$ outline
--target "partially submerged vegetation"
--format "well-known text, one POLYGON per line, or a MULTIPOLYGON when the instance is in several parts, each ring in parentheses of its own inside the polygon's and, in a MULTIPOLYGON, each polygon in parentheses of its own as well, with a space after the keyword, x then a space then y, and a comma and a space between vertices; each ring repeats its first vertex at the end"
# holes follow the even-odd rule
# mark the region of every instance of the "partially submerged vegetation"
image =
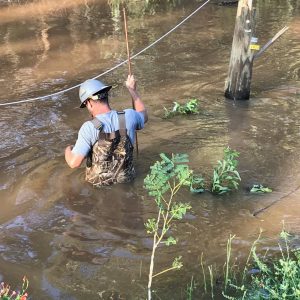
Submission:
MULTIPOLYGON (((206 191, 209 191, 215 194, 221 195, 233 191, 238 190, 241 180, 240 174, 237 169, 238 165, 239 152, 230 148, 231 147, 226 147, 223 151, 224 154, 223 159, 218 161, 216 166, 213 169, 213 174, 210 181, 206 180, 202 175, 195 175, 193 170, 189 169, 191 173, 189 180, 189 186, 190 192, 195 193, 202 193, 206 191)), ((256 193, 261 194, 273 192, 271 191, 273 190, 260 184, 251 186, 250 193, 256 193)), ((186 159, 185 163, 189 162, 187 154, 172 154, 172 158, 180 157, 186 159)), ((160 154, 161 158, 165 161, 169 159, 165 154, 160 154)), ((152 173, 157 163, 150 168, 152 173)), ((164 183, 163 179, 164 173, 162 173, 160 178, 164 183)), ((171 165, 167 167, 172 168, 171 165)), ((174 167, 174 161, 172 166, 174 167)), ((173 158, 169 160, 172 161, 173 158)), ((149 175, 146 177, 149 178, 149 175)))
MULTIPOLYGON (((144 225, 148 234, 152 235, 153 239, 148 278, 148 300, 152 299, 152 284, 154 278, 173 270, 177 270, 182 267, 181 256, 175 257, 169 267, 156 272, 155 261, 157 251, 161 245, 169 246, 174 245, 178 242, 173 229, 175 222, 182 219, 191 208, 190 204, 175 200, 178 193, 185 186, 191 193, 201 193, 205 191, 205 186, 210 186, 210 192, 217 194, 223 194, 238 189, 241 178, 237 170, 239 153, 227 147, 223 150, 224 154, 223 160, 219 160, 213 171, 212 184, 206 184, 204 178, 200 175, 195 175, 189 164, 188 154, 172 154, 170 158, 165 153, 160 154, 161 161, 157 161, 150 167, 150 171, 144 180, 144 186, 156 204, 157 216, 148 219, 144 225)), ((281 235, 285 238, 286 254, 281 247, 282 258, 270 265, 260 259, 256 252, 256 245, 259 239, 256 240, 251 249, 242 276, 234 272, 235 265, 231 265, 231 246, 234 236, 230 236, 227 245, 227 258, 224 268, 224 276, 222 293, 225 298, 233 300, 292 299, 300 299, 300 250, 291 252, 287 242, 287 233, 281 235), (248 270, 251 255, 255 265, 255 274, 248 270)), ((21 291, 17 292, 11 290, 9 285, 1 283, 0 288, 0 300, 26 300, 28 296, 26 292, 28 287, 28 280, 24 277, 21 291)), ((208 275, 205 275, 202 253, 201 258, 201 268, 203 276, 205 299, 208 299, 208 289, 212 300, 215 296, 215 282, 220 279, 215 276, 212 264, 207 267, 208 275)), ((194 299, 195 292, 199 293, 199 286, 193 277, 186 289, 186 296, 188 300, 194 299)), ((251 188, 251 193, 268 193, 272 190, 258 183, 251 188)))
POLYGON ((19 291, 11 290, 11 287, 3 282, 0 285, 0 300, 27 300, 28 295, 26 291, 27 291, 29 283, 27 278, 24 275, 23 280, 21 291, 19 291))
MULTIPOLYGON (((222 276, 213 265, 205 266, 202 252, 200 262, 200 269, 202 273, 203 286, 192 277, 185 290, 187 300, 199 299, 199 295, 208 299, 215 299, 215 295, 222 295, 225 299, 236 300, 253 300, 278 299, 289 300, 300 299, 300 249, 291 249, 289 242, 289 234, 283 230, 281 236, 284 243, 279 245, 281 256, 278 260, 270 261, 258 254, 257 249, 261 234, 253 244, 248 257, 242 271, 236 260, 232 259, 232 242, 236 236, 230 235, 227 244, 227 254, 222 276)), ((150 167, 150 171, 144 180, 144 186, 148 193, 153 198, 157 211, 157 216, 150 218, 144 224, 148 234, 152 235, 153 240, 148 277, 148 300, 152 299, 152 287, 153 279, 170 271, 179 269, 183 266, 180 256, 175 257, 169 267, 156 271, 155 262, 157 251, 163 245, 168 246, 175 245, 178 240, 175 234, 176 221, 182 220, 191 207, 189 203, 180 202, 176 199, 178 192, 185 187, 191 192, 200 193, 205 191, 205 184, 203 176, 196 176, 190 167, 187 154, 173 154, 169 157, 161 152, 160 160, 150 167)), ((213 170, 213 179, 211 185, 211 193, 222 194, 238 189, 241 179, 237 170, 239 153, 227 147, 224 151, 224 157, 213 170)), ((26 300, 28 296, 26 292, 28 288, 28 279, 24 277, 21 291, 17 292, 11 290, 9 285, 1 283, 0 288, 0 300, 26 300)), ((265 193, 273 191, 260 184, 252 186, 251 192, 260 193, 265 193)))
MULTIPOLYGON (((237 265, 232 262, 232 242, 236 236, 230 236, 227 245, 227 257, 224 267, 224 275, 222 280, 214 274, 214 269, 212 265, 207 267, 208 275, 205 274, 205 268, 203 262, 203 253, 201 257, 201 268, 203 276, 204 288, 200 293, 206 297, 214 298, 218 291, 225 298, 235 300, 248 299, 252 300, 273 299, 299 299, 290 297, 292 288, 294 295, 300 292, 295 285, 300 285, 300 255, 295 252, 290 252, 287 240, 288 234, 281 234, 285 239, 286 254, 281 247, 282 258, 270 265, 258 256, 256 249, 260 236, 253 244, 242 272, 235 269, 237 265), (216 280, 221 282, 222 288, 216 286, 216 280), (284 284, 286 291, 282 292, 281 284, 284 284), (292 277, 298 275, 299 281, 292 277), (288 284, 286 280, 292 281, 288 284)), ((144 181, 144 186, 156 204, 157 212, 156 217, 148 219, 145 225, 148 234, 152 234, 153 240, 148 279, 148 300, 152 299, 152 279, 167 272, 182 268, 181 256, 175 257, 170 267, 155 272, 155 260, 158 248, 162 245, 169 246, 174 245, 178 242, 173 229, 175 220, 181 220, 191 208, 190 204, 176 201, 176 196, 182 187, 186 187, 192 192, 204 192, 205 183, 203 176, 195 176, 189 165, 188 154, 173 154, 169 157, 163 153, 159 155, 162 161, 158 161, 150 167, 150 171, 144 181)), ((213 172, 213 180, 211 186, 211 192, 218 194, 223 194, 238 189, 241 179, 237 170, 239 153, 227 147, 224 151, 224 159, 219 161, 213 172)), ((186 296, 189 300, 194 299, 194 294, 199 295, 199 286, 193 277, 186 289, 186 296)), ((258 185, 253 187, 259 192, 270 192, 269 188, 258 185)))
POLYGON ((222 294, 224 299, 237 300, 293 300, 300 299, 300 248, 292 249, 290 243, 290 235, 283 229, 280 235, 280 241, 278 245, 280 256, 276 258, 267 258, 265 254, 258 254, 257 248, 261 237, 261 232, 250 248, 249 254, 244 266, 240 266, 239 261, 233 259, 232 243, 236 236, 230 236, 227 243, 227 252, 226 261, 224 265, 222 278, 213 273, 213 265, 204 266, 203 261, 203 255, 201 255, 201 264, 203 284, 197 284, 193 277, 186 291, 186 299, 190 300, 195 299, 199 299, 200 294, 203 299, 214 299, 216 295, 222 294))
POLYGON ((237 190, 239 186, 239 183, 241 180, 239 173, 237 170, 239 153, 238 152, 227 147, 224 151, 224 160, 218 161, 218 165, 214 168, 213 173, 213 178, 211 192, 218 194, 223 194, 233 190, 237 190))
POLYGON ((199 104, 199 100, 194 98, 191 99, 189 99, 186 103, 182 104, 181 104, 177 102, 173 102, 174 104, 173 108, 169 109, 168 110, 165 106, 164 108, 165 114, 164 113, 164 118, 170 118, 177 115, 200 114, 199 104))
POLYGON ((254 184, 250 190, 251 193, 255 193, 259 194, 270 193, 272 192, 272 189, 268 187, 264 187, 263 185, 259 184, 254 184))

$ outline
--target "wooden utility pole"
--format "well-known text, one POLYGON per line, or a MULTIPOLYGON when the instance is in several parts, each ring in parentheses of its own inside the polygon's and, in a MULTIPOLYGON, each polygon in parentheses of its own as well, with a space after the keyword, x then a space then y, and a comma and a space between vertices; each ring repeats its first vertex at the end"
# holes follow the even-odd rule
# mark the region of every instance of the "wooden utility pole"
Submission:
POLYGON ((234 33, 231 56, 230 60, 228 77, 225 86, 225 97, 234 100, 248 100, 250 96, 250 89, 252 74, 253 56, 254 54, 250 47, 252 37, 255 26, 254 21, 254 13, 252 7, 252 0, 239 0, 234 33))

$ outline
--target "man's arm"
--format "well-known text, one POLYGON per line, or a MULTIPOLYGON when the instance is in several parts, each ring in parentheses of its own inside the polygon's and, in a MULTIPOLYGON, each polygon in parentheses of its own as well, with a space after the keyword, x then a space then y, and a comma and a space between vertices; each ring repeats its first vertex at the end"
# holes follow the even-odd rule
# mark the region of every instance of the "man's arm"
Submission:
POLYGON ((72 150, 73 146, 67 146, 65 150, 65 159, 70 168, 76 168, 80 166, 85 157, 81 155, 72 153, 72 150))
POLYGON ((139 112, 143 113, 144 117, 144 122, 145 124, 148 120, 148 116, 147 111, 144 104, 141 99, 136 89, 136 82, 133 75, 128 75, 128 77, 126 81, 126 86, 134 102, 134 107, 137 112, 139 112))
POLYGON ((66 147, 65 152, 65 159, 70 168, 76 168, 80 166, 83 161, 88 155, 90 151, 92 146, 97 140, 98 136, 98 132, 94 128, 93 124, 89 121, 86 121, 81 127, 78 133, 78 137, 75 146, 70 146, 66 147))

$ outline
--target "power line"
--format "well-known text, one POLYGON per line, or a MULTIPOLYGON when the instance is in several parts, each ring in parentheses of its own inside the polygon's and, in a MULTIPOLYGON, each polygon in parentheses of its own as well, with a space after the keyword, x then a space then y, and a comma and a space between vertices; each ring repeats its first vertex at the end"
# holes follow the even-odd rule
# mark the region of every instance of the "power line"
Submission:
MULTIPOLYGON (((135 58, 159 42, 167 36, 174 31, 200 10, 207 4, 212 0, 208 0, 202 4, 195 10, 174 27, 167 32, 155 41, 146 47, 142 50, 130 57, 130 59, 134 59, 135 58)), ((39 100, 41 100, 54 97, 72 90, 76 88, 80 87, 81 83, 66 89, 50 94, 43 96, 21 100, 5 103, 0 103, 0 106, 6 106, 10 105, 17 104, 39 100)), ((128 59, 127 59, 108 70, 92 78, 93 79, 95 79, 105 75, 111 72, 120 67, 128 62, 128 59)))

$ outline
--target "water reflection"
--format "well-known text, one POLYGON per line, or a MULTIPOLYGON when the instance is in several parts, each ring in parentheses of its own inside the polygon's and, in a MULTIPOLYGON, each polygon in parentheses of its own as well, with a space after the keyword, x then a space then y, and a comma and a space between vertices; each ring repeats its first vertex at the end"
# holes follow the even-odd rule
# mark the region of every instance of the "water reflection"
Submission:
POLYGON ((135 16, 136 17, 140 17, 146 15, 144 14, 152 15, 156 14, 158 12, 163 11, 167 11, 172 10, 180 5, 182 1, 180 0, 175 0, 162 2, 158 0, 139 1, 139 2, 128 0, 130 1, 122 0, 108 0, 108 3, 111 9, 111 11, 113 19, 119 19, 120 15, 120 12, 123 7, 126 7, 130 13, 130 14, 135 16))
MULTIPOLYGON (((17 284, 24 273, 29 277, 33 299, 106 299, 110 297, 130 299, 145 295, 151 241, 144 231, 144 222, 155 214, 155 207, 143 189, 143 179, 160 152, 184 152, 189 154, 193 168, 210 180, 213 167, 222 156, 223 148, 228 145, 241 152, 240 169, 243 181, 239 192, 223 197, 215 197, 207 193, 203 195, 192 195, 183 192, 179 197, 192 203, 193 211, 175 228, 180 242, 177 246, 159 249, 161 254, 157 261, 158 268, 170 265, 170 258, 183 254, 185 270, 164 279, 164 286, 157 285, 160 295, 167 299, 175 284, 179 291, 173 298, 181 298, 192 273, 199 276, 199 257, 203 251, 207 262, 223 266, 226 241, 230 233, 238 235, 235 246, 239 259, 248 254, 248 247, 256 237, 262 226, 270 238, 265 240, 263 246, 273 245, 277 249, 274 240, 281 227, 281 219, 285 218, 295 233, 299 230, 297 191, 299 163, 299 64, 299 4, 292 1, 278 1, 276 9, 269 0, 259 3, 258 26, 261 40, 268 40, 271 33, 288 24, 290 29, 255 65, 252 87, 253 96, 250 102, 236 103, 223 100, 223 91, 231 46, 236 8, 210 5, 171 35, 133 61, 133 69, 139 81, 140 90, 149 109, 151 118, 149 125, 139 136, 141 156, 136 162, 139 175, 135 183, 96 190, 84 182, 84 169, 69 170, 65 164, 62 151, 67 144, 75 140, 79 126, 89 116, 77 108, 79 91, 75 90, 57 98, 0 108, 1 137, 0 214, 0 277, 17 284), (186 118, 162 119, 163 106, 170 107, 173 101, 181 102, 192 97, 200 98, 201 115, 186 118), (276 190, 272 195, 260 197, 250 195, 246 188, 255 181, 264 183, 276 190), (252 216, 253 211, 293 191, 292 195, 256 219, 252 216)), ((43 95, 74 85, 107 69, 126 58, 126 48, 120 11, 124 2, 86 1, 49 2, 45 1, 10 5, 0 9, 0 27, 2 74, 0 78, 1 102, 43 95)), ((131 52, 135 53, 154 41, 200 4, 196 1, 139 1, 128 1, 127 6, 131 52)), ((126 65, 103 78, 113 84, 112 105, 119 109, 130 106, 131 101, 122 85, 128 71, 126 65)))
POLYGON ((13 5, 9 7, 4 7, 0 10, 0 14, 1 24, 19 21, 23 22, 27 20, 32 20, 33 16, 36 17, 47 15, 54 17, 63 17, 67 10, 83 4, 85 2, 81 0, 75 0, 59 1, 55 0, 53 1, 47 1, 26 3, 22 5, 13 5))

